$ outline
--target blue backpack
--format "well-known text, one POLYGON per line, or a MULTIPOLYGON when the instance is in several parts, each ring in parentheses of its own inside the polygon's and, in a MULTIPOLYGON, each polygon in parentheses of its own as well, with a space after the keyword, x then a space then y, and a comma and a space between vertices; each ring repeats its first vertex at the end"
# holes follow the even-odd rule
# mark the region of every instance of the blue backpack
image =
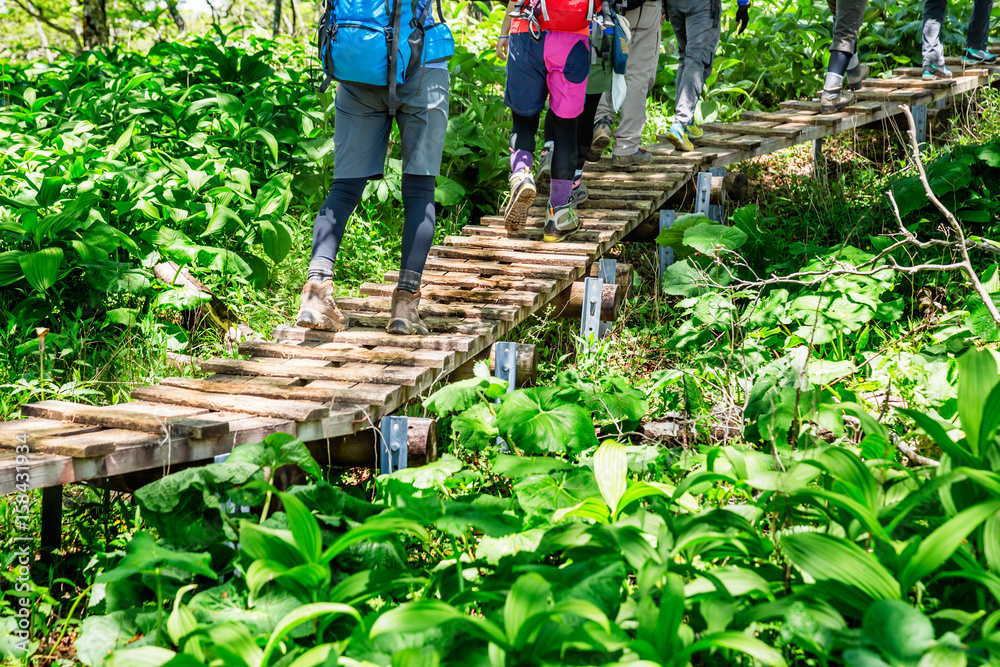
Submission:
POLYGON ((447 61, 455 52, 454 39, 442 16, 440 0, 436 0, 438 20, 434 18, 431 8, 432 0, 328 0, 320 22, 318 40, 319 58, 327 77, 319 89, 324 92, 332 80, 365 88, 388 89, 390 113, 394 113, 399 103, 395 88, 404 83, 423 65, 434 62, 447 61))

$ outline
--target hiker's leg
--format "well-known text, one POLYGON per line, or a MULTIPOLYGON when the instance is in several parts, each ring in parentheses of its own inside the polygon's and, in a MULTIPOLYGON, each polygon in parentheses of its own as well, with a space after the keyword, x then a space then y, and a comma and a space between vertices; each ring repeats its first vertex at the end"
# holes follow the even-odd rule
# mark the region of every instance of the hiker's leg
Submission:
MULTIPOLYGON (((944 65, 944 53, 941 37, 942 25, 945 17, 947 0, 925 0, 923 11, 922 46, 922 66, 927 67, 932 66, 939 67, 944 65)), ((973 23, 975 19, 975 10, 973 16, 973 23)), ((970 22, 970 37, 972 25, 970 22)))
POLYGON ((441 158, 447 129, 450 88, 449 72, 445 69, 425 67, 419 75, 410 78, 400 91, 401 105, 396 117, 399 124, 403 164, 402 193, 404 208, 404 220, 401 260, 398 287, 413 294, 419 290, 422 273, 432 244, 435 221, 434 193, 436 176, 440 174, 441 158))
POLYGON ((683 74, 678 80, 677 86, 675 122, 686 125, 691 123, 706 79, 711 72, 715 51, 719 41, 721 6, 719 0, 698 0, 687 15, 685 23, 686 42, 683 60, 683 74))
POLYGON ((619 123, 614 132, 615 143, 612 155, 631 155, 637 152, 640 145, 646 118, 646 99, 654 81, 659 56, 661 37, 661 8, 660 3, 648 0, 637 9, 626 12, 626 17, 632 29, 632 38, 630 43, 628 65, 625 76, 626 84, 626 93, 620 112, 619 123))
POLYGON ((684 76, 687 42, 687 16, 690 2, 681 2, 681 0, 667 0, 669 10, 668 14, 669 20, 674 32, 678 50, 678 67, 675 78, 675 104, 679 97, 680 86, 684 76))
POLYGON ((590 69, 590 48, 588 36, 561 32, 547 33, 544 53, 547 76, 547 86, 550 92, 550 113, 552 117, 554 140, 550 203, 555 207, 566 206, 571 192, 577 156, 576 118, 583 112, 585 105, 587 77, 590 69))
MULTIPOLYGON (((577 139, 577 156, 575 167, 577 172, 581 171, 584 167, 587 156, 590 150, 593 138, 593 126, 602 96, 602 93, 586 94, 585 99, 584 110, 577 119, 576 135, 577 139)), ((546 128, 546 142, 549 140, 547 123, 546 128)))
POLYGON ((321 282, 332 277, 334 263, 346 229, 347 221, 360 201, 368 178, 382 178, 391 124, 382 94, 344 84, 337 88, 335 107, 337 120, 334 137, 335 180, 328 196, 318 212, 314 225, 313 245, 307 280, 321 282))
POLYGON ((516 172, 523 169, 531 170, 535 146, 535 136, 538 129, 540 113, 536 113, 529 116, 522 116, 513 112, 512 117, 512 129, 509 143, 511 171, 516 172))
POLYGON ((849 60, 857 49, 857 43, 858 33, 863 22, 867 0, 836 0, 835 4, 836 8, 834 22, 833 36, 830 48, 831 53, 837 51, 847 53, 849 60))
POLYGON ((510 139, 511 159, 511 171, 516 172, 521 169, 531 169, 539 116, 545 106, 545 101, 548 94, 544 56, 544 51, 549 34, 536 41, 527 33, 515 33, 510 35, 509 53, 506 65, 507 73, 504 101, 506 106, 511 109, 514 123, 510 139))
POLYGON ((987 50, 990 19, 993 6, 993 0, 975 0, 972 14, 968 28, 966 45, 968 49, 975 50, 987 50))

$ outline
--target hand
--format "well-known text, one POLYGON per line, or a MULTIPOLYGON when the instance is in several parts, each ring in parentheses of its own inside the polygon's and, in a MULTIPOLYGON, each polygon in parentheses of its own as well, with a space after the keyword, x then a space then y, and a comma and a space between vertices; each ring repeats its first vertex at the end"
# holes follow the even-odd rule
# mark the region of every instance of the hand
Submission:
POLYGON ((736 20, 738 27, 736 34, 740 34, 745 30, 748 25, 749 19, 749 3, 738 7, 736 14, 736 20))
POLYGON ((498 57, 501 61, 506 61, 509 53, 509 36, 503 36, 499 37, 495 46, 495 50, 498 57))

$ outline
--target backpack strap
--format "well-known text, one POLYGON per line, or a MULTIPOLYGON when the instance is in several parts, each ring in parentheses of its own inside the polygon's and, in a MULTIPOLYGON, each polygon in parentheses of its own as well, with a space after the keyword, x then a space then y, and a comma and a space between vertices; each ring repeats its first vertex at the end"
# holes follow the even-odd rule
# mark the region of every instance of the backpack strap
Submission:
POLYGON ((388 111, 390 116, 394 116, 401 103, 397 93, 398 56, 401 15, 401 3, 405 0, 395 0, 390 18, 392 33, 388 50, 388 88, 388 111))
POLYGON ((436 6, 440 24, 441 23, 445 23, 445 19, 443 15, 442 9, 442 5, 441 0, 436 0, 436 6))

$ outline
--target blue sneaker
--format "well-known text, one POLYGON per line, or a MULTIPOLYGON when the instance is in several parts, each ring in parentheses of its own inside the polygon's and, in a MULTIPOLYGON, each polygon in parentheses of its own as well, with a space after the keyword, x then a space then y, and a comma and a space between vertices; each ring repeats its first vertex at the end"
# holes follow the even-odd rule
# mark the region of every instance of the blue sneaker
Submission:
POLYGON ((945 66, 925 65, 922 77, 923 80, 949 79, 953 76, 952 72, 945 66))
POLYGON ((692 143, 685 127, 680 122, 674 122, 671 126, 667 134, 667 138, 676 149, 680 151, 693 151, 694 147, 692 143))
POLYGON ((995 65, 997 62, 997 56, 990 53, 984 50, 967 48, 964 53, 962 59, 964 65, 995 65))

